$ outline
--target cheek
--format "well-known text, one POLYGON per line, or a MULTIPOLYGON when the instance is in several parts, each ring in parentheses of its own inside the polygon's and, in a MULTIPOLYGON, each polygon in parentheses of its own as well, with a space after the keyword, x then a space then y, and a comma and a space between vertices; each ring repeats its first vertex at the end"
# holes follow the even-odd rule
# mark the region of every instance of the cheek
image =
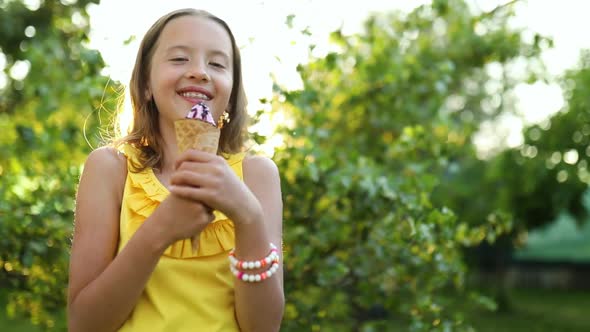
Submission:
POLYGON ((233 83, 233 75, 231 74, 225 74, 220 82, 223 86, 225 91, 226 90, 231 91, 233 83))
POLYGON ((223 91, 223 99, 225 103, 229 103, 231 94, 232 92, 233 85, 233 81, 231 77, 230 77, 228 78, 227 78, 221 82, 220 90, 223 91))
POLYGON ((158 98, 161 103, 163 98, 170 98, 172 93, 176 93, 174 89, 176 82, 173 77, 169 76, 157 75, 153 75, 149 82, 150 91, 154 98, 158 101, 158 98))

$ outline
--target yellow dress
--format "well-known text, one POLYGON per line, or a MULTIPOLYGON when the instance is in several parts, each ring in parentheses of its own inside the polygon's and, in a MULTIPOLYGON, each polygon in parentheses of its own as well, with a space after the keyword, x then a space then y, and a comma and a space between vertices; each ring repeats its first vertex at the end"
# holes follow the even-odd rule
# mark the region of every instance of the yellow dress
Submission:
MULTIPOLYGON (((167 248, 152 274, 131 315, 119 331, 130 332, 180 332, 185 331, 232 332, 239 331, 234 312, 234 277, 229 269, 228 252, 234 247, 235 239, 233 223, 221 213, 215 211, 215 221, 202 230, 198 251, 193 254, 190 239, 179 241, 167 248)), ((122 249, 138 228, 166 197, 170 193, 156 177, 152 169, 149 168, 139 173, 128 171, 121 208, 119 245, 118 252, 122 249)), ((244 154, 229 155, 228 163, 237 175, 242 179, 242 162, 244 154)), ((137 159, 137 150, 126 144, 122 150, 130 162, 137 159)))

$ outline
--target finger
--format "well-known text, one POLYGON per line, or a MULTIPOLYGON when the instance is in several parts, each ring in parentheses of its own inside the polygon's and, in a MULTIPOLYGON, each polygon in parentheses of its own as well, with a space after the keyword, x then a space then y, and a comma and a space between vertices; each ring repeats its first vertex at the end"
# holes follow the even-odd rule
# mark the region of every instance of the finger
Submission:
POLYGON ((194 149, 188 149, 181 154, 175 164, 175 167, 178 168, 182 162, 188 161, 206 163, 221 157, 214 154, 194 149))
POLYGON ((170 179, 170 184, 174 186, 179 186, 202 187, 211 187, 213 184, 213 178, 205 174, 200 172, 196 172, 187 170, 183 170, 174 172, 170 179))
POLYGON ((174 185, 170 187, 170 192, 175 195, 188 200, 197 201, 207 205, 208 201, 208 196, 203 188, 200 188, 188 186, 182 186, 174 185))
POLYGON ((212 168, 210 164, 208 163, 189 161, 183 161, 178 164, 177 171, 180 170, 185 170, 194 172, 199 173, 205 173, 210 172, 212 168))

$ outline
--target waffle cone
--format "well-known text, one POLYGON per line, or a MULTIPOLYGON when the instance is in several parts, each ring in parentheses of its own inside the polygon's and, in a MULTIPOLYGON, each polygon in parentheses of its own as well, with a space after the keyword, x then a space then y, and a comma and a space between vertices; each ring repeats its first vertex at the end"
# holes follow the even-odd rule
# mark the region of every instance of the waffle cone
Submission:
POLYGON ((211 125, 203 121, 192 119, 183 119, 175 121, 175 127, 177 143, 180 151, 183 152, 189 149, 193 149, 216 154, 218 149, 220 133, 220 129, 211 125))
MULTIPOLYGON (((194 119, 182 119, 175 121, 175 128, 177 143, 180 152, 183 152, 189 149, 194 149, 215 154, 217 154, 220 134, 220 129, 206 122, 194 119)), ((199 246, 199 235, 197 235, 191 239, 192 245, 193 253, 197 251, 199 246)))

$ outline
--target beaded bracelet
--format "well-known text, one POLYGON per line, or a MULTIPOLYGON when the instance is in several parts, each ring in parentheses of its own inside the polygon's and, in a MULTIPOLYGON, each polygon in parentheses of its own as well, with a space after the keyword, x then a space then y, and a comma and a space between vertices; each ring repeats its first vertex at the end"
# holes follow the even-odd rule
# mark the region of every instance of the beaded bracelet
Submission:
POLYGON ((229 252, 230 270, 236 277, 236 278, 246 282, 259 282, 269 278, 277 272, 279 268, 279 260, 280 260, 277 247, 272 243, 270 243, 271 250, 265 258, 255 261, 240 261, 235 256, 235 250, 233 249, 229 252), (261 273, 255 274, 250 274, 244 273, 241 269, 247 270, 264 267, 269 266, 267 270, 261 273))
POLYGON ((247 282, 258 282, 263 281, 268 278, 269 278, 275 274, 279 268, 279 263, 274 261, 267 271, 257 274, 247 274, 243 272, 238 270, 233 266, 230 265, 230 269, 237 279, 247 282))
POLYGON ((270 243, 271 250, 269 254, 265 258, 255 261, 242 261, 238 260, 235 256, 235 251, 236 250, 232 249, 229 254, 230 265, 237 269, 242 269, 246 270, 251 269, 257 269, 269 265, 273 263, 278 263, 279 258, 278 251, 277 247, 272 243, 270 243))

